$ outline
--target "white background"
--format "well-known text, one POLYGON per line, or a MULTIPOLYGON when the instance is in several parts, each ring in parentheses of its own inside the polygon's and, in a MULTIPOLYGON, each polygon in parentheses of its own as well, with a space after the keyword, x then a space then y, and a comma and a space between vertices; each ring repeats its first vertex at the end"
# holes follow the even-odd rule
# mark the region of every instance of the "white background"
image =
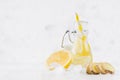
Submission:
MULTIPOLYGON (((63 80, 96 80, 116 80, 120 79, 120 61, 119 63, 120 53, 120 31, 120 1, 118 0, 0 0, 0 79, 3 80, 53 80, 55 76, 54 77, 54 73, 52 74, 48 74, 48 73, 44 68, 44 63, 46 59, 50 54, 56 50, 58 50, 60 47, 61 38, 66 29, 69 29, 75 23, 75 13, 76 11, 80 15, 82 20, 88 21, 89 36, 88 37, 90 45, 91 43, 92 53, 94 57, 94 61, 105 61, 109 62, 115 66, 116 70, 116 71, 115 75, 97 76, 90 76, 83 74, 78 74, 74 75, 74 73, 69 74, 69 73, 61 77, 62 79, 63 80)), ((61 79, 60 78, 56 79, 56 80, 61 79)))

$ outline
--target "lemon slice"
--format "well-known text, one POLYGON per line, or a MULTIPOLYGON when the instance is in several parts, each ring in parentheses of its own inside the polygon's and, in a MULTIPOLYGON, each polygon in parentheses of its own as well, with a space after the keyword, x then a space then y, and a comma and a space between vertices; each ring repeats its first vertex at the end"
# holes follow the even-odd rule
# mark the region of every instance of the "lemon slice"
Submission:
MULTIPOLYGON (((56 63, 62 66, 66 69, 68 68, 72 61, 71 55, 69 51, 64 50, 60 50, 60 51, 55 52, 48 57, 47 62, 48 67, 49 66, 54 63, 56 63)), ((53 67, 52 69, 54 69, 53 67)))

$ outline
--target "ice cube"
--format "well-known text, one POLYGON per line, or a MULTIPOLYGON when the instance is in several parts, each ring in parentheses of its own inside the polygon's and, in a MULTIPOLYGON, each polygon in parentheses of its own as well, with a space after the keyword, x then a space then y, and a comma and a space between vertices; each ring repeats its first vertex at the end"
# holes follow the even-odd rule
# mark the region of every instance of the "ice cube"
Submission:
POLYGON ((57 67, 56 67, 54 71, 56 72, 54 73, 61 75, 65 73, 65 69, 61 66, 57 67))
POLYGON ((71 65, 68 70, 71 72, 80 72, 82 70, 82 66, 80 65, 71 65))
POLYGON ((49 68, 50 70, 55 69, 55 68, 60 66, 61 65, 55 62, 53 63, 49 66, 49 68))
POLYGON ((64 71, 65 73, 65 71, 64 67, 57 63, 53 63, 50 65, 50 69, 54 69, 53 72, 53 73, 57 74, 55 73, 59 74, 62 74, 64 71))

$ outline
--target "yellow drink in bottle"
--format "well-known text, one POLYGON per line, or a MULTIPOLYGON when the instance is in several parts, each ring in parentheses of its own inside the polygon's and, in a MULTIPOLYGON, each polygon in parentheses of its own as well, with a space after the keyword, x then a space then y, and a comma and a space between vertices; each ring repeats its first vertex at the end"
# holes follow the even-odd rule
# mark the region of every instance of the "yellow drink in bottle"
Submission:
MULTIPOLYGON (((92 56, 90 46, 88 42, 87 41, 87 36, 82 32, 83 30, 82 25, 78 23, 78 29, 80 34, 81 32, 81 37, 78 33, 78 35, 74 43, 73 48, 73 54, 74 52, 73 57, 72 63, 76 65, 81 65, 82 67, 86 67, 88 64, 92 62, 92 56)), ((76 13, 76 18, 77 22, 79 22, 79 18, 77 14, 76 13)))
POLYGON ((81 67, 86 67, 88 64, 92 62, 92 56, 90 46, 87 42, 85 36, 83 36, 80 38, 78 37, 74 44, 74 49, 73 47, 74 50, 73 59, 72 63, 78 65, 79 64, 83 66, 81 67), (85 39, 84 40, 84 38, 85 38, 85 39))

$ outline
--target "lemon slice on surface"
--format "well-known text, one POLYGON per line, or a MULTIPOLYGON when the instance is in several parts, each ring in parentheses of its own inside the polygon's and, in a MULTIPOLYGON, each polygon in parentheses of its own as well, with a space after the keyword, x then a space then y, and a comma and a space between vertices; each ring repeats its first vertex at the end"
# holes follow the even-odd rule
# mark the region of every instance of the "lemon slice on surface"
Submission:
POLYGON ((72 61, 71 55, 69 51, 64 50, 60 50, 60 51, 55 52, 48 57, 47 61, 47 65, 50 66, 51 64, 56 63, 62 66, 66 69, 68 68, 72 61))

